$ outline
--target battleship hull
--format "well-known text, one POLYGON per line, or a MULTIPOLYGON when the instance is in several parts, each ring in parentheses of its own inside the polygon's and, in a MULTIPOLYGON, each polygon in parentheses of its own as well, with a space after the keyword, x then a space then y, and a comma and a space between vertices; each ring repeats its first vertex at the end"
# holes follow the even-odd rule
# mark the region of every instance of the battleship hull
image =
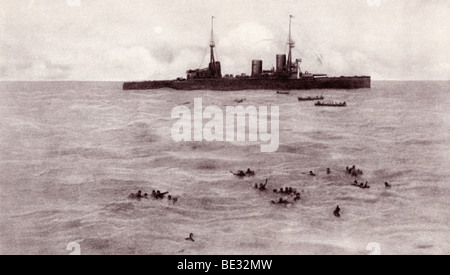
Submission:
POLYGON ((371 87, 371 80, 370 76, 357 76, 353 77, 329 77, 313 78, 291 79, 266 79, 250 78, 246 79, 232 78, 210 79, 193 79, 185 81, 153 81, 131 82, 125 82, 123 85, 123 90, 146 90, 168 88, 179 90, 212 90, 225 91, 248 90, 298 90, 321 89, 358 89, 371 87))

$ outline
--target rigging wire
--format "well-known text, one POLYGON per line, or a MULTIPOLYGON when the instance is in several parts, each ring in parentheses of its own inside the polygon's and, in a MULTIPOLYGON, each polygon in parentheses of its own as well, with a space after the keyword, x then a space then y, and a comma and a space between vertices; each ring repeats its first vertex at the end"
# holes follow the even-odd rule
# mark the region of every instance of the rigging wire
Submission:
POLYGON ((204 61, 208 48, 209 47, 206 47, 203 57, 201 63, 198 68, 199 70, 202 66, 204 61))
POLYGON ((215 52, 215 57, 216 59, 214 60, 219 61, 220 60, 219 57, 217 49, 215 49, 214 54, 215 52))

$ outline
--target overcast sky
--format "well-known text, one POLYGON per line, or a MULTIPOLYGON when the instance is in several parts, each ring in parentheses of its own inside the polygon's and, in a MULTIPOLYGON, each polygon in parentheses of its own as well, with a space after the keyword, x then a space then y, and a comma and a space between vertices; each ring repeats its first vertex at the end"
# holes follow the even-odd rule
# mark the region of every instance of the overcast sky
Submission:
POLYGON ((292 54, 303 59, 302 69, 315 73, 326 73, 333 76, 348 75, 370 75, 377 80, 450 80, 450 0, 291 0, 287 1, 265 0, 101 0, 79 0, 80 6, 71 6, 67 3, 78 0, 0 0, 0 80, 119 80, 172 79, 185 75, 185 70, 208 65, 209 55, 202 61, 209 42, 211 15, 215 16, 216 49, 224 73, 251 73, 251 59, 262 59, 265 70, 275 65, 275 55, 286 51, 288 33, 289 15, 293 14, 293 38, 297 45, 292 54))

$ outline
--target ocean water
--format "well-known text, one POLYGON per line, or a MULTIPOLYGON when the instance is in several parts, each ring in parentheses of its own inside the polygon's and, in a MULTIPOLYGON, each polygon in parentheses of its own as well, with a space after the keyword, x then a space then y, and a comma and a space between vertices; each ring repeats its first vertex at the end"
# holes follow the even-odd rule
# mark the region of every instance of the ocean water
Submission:
POLYGON ((450 254, 450 82, 373 82, 372 89, 348 90, 292 91, 290 95, 276 95, 274 91, 241 91, 235 92, 158 90, 154 91, 121 91, 121 83, 107 82, 0 82, 0 254, 69 254, 67 247, 70 242, 79 243, 81 254, 370 254, 368 243, 378 243, 380 254, 450 254), (183 104, 192 109, 194 98, 202 98, 204 105, 236 105, 234 99, 247 98, 243 106, 280 106, 280 146, 276 153, 261 153, 259 142, 174 142, 169 132, 175 120, 170 117, 173 108, 183 104), (252 186, 267 179, 269 190, 290 186, 302 191, 302 199, 295 204, 283 206, 269 203, 280 197, 271 191, 259 192, 252 186), (155 188, 180 198, 175 205, 166 200, 129 200, 127 195, 138 190, 149 192, 155 188), (298 102, 296 96, 321 95, 328 100, 347 102, 348 108, 332 108, 314 107, 312 102, 298 102), (370 182, 371 190, 352 187, 353 178, 345 173, 345 166, 355 165, 364 171, 361 180, 370 182), (237 179, 228 171, 249 168, 257 171, 254 178, 237 179), (341 219, 336 218, 332 213, 338 204, 341 209, 341 219), (191 231, 195 236, 196 242, 184 241, 191 231), (318 177, 309 177, 303 173, 314 170, 318 177), (393 184, 391 189, 384 189, 385 180, 393 184), (328 166, 333 173, 326 174, 328 166))

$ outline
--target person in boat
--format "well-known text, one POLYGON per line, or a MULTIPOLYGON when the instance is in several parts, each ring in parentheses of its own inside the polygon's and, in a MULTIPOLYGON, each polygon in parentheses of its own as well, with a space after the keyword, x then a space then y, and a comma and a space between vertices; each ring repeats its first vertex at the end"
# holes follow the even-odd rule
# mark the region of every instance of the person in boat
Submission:
POLYGON ((173 205, 174 204, 177 202, 178 198, 177 197, 173 197, 170 195, 169 194, 168 199, 169 201, 173 201, 173 205))
POLYGON ((141 199, 142 197, 142 191, 140 190, 135 194, 131 193, 130 196, 130 198, 141 199))
POLYGON ((340 218, 340 210, 342 209, 339 208, 339 204, 334 211, 333 213, 336 217, 340 218))
POLYGON ((148 194, 146 192, 143 196, 144 199, 148 199, 148 194))
POLYGON ((285 204, 289 203, 289 201, 282 198, 280 198, 279 203, 281 204, 285 204))
POLYGON ((279 192, 281 193, 284 193, 284 189, 282 188, 281 187, 279 192))
POLYGON ((241 177, 245 177, 246 175, 244 171, 240 170, 239 169, 237 173, 235 173, 231 172, 236 176, 241 177))
POLYGON ((152 190, 152 194, 150 195, 154 198, 157 198, 157 194, 155 190, 152 190))
POLYGON ((330 174, 331 172, 330 168, 327 168, 327 174, 330 174))
POLYGON ((311 176, 316 176, 314 172, 313 174, 313 171, 310 171, 309 174, 311 176))
POLYGON ((251 176, 255 174, 255 172, 250 170, 250 169, 249 167, 245 173, 247 176, 251 176))
POLYGON ((391 188, 391 185, 387 182, 385 182, 385 188, 391 188))
POLYGON ((261 191, 265 191, 266 190, 267 182, 268 184, 268 180, 267 178, 264 184, 262 183, 260 183, 259 190, 261 191))
POLYGON ((276 202, 272 200, 271 202, 274 204, 285 204, 290 203, 288 201, 283 199, 284 198, 281 198, 277 201, 279 202, 276 202))
POLYGON ((353 174, 354 170, 356 170, 356 168, 354 164, 348 171, 349 174, 353 174))
POLYGON ((165 195, 169 193, 170 192, 167 192, 161 193, 158 189, 156 193, 156 198, 161 199, 163 199, 165 195))
POLYGON ((188 238, 185 238, 186 241, 190 241, 195 242, 194 238, 194 234, 192 233, 190 233, 188 238))
POLYGON ((297 201, 301 199, 300 194, 301 193, 297 193, 294 199, 294 201, 297 201))
MULTIPOLYGON (((255 189, 259 188, 257 183, 256 182, 254 187, 255 189)), ((262 184, 261 182, 260 184, 262 184)))
POLYGON ((367 180, 363 188, 365 189, 369 189, 371 187, 367 185, 369 184, 368 183, 367 180))
POLYGON ((273 193, 278 193, 278 191, 279 190, 275 189, 274 188, 273 193))

